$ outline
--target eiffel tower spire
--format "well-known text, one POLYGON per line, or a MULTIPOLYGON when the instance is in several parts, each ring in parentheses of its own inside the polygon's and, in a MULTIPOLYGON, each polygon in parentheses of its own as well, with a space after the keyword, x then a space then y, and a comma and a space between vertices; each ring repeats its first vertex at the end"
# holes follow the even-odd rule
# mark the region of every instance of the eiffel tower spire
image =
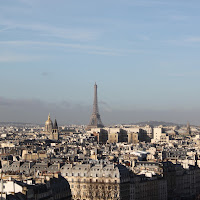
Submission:
POLYGON ((93 112, 91 116, 89 124, 87 128, 88 129, 95 128, 99 128, 104 127, 104 126, 101 120, 98 108, 97 93, 97 85, 95 81, 94 90, 94 97, 93 108, 93 112))
POLYGON ((191 131, 190 124, 188 121, 187 126, 187 134, 190 135, 191 135, 191 131))

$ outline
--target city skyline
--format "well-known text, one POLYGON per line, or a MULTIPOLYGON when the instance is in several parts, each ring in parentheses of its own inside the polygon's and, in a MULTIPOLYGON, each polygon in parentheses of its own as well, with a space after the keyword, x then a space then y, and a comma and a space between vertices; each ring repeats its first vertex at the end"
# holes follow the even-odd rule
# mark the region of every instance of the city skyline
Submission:
MULTIPOLYGON (((88 124, 89 118, 88 119, 85 117, 91 115, 92 108, 93 106, 93 110, 92 114, 94 111, 94 102, 89 106, 79 105, 75 105, 78 107, 71 107, 71 111, 69 108, 69 111, 73 112, 74 116, 72 117, 70 116, 67 121, 64 117, 65 116, 66 106, 71 106, 71 105, 64 101, 61 103, 60 107, 55 104, 51 103, 50 103, 46 105, 44 102, 35 99, 27 101, 27 102, 23 100, 19 100, 15 101, 17 102, 15 109, 19 109, 19 111, 14 113, 17 115, 13 117, 17 117, 20 112, 20 109, 22 109, 25 115, 31 113, 29 112, 34 111, 36 112, 32 113, 31 114, 33 120, 32 123, 42 124, 43 120, 42 118, 41 120, 36 117, 34 119, 34 115, 38 116, 38 112, 43 112, 41 113, 43 114, 39 116, 41 117, 45 114, 47 110, 51 110, 53 115, 52 116, 56 117, 56 113, 62 112, 60 116, 59 114, 59 119, 62 125, 66 124, 70 125, 71 124, 75 124, 80 125, 78 124, 86 125, 88 124), (80 118, 84 119, 84 123, 80 123, 80 118), (77 116, 79 116, 78 120, 77 121, 77 116), (86 115, 84 114, 87 113, 86 115)), ((156 119, 157 118, 152 118, 153 114, 152 116, 153 110, 148 113, 148 109, 141 113, 141 110, 137 110, 133 113, 131 110, 128 114, 128 112, 123 112, 119 110, 112 111, 106 110, 104 106, 103 112, 104 113, 117 115, 119 116, 118 121, 119 122, 112 121, 112 116, 108 115, 105 119, 105 121, 108 122, 104 124, 108 125, 121 124, 132 124, 140 122, 144 122, 146 120, 143 120, 144 115, 147 115, 146 121, 168 122, 176 124, 184 124, 177 116, 173 116, 175 120, 165 120, 166 115, 162 118, 156 119), (129 121, 130 118, 135 119, 135 121, 129 121)), ((1 106, 4 105, 6 109, 5 112, 9 111, 13 112, 14 101, 6 99, 1 98, 1 106)), ((28 120, 18 121, 12 120, 12 118, 13 114, 9 120, 1 121, 4 122, 15 122, 30 123, 32 122, 28 120)), ((104 105, 104 104, 103 100, 99 104, 104 105)), ((154 111, 154 114, 156 114, 156 111, 154 111)), ((188 119, 186 123, 189 123, 188 119)), ((94 86, 95 87, 96 85, 96 81, 94 86)), ((170 109, 169 112, 171 112, 170 109)), ((198 114, 200 113, 195 113, 198 114)))
POLYGON ((88 124, 92 108, 93 97, 92 88, 96 80, 99 87, 99 105, 102 121, 105 125, 123 123, 130 123, 153 120, 180 123, 200 124, 200 107, 199 103, 200 97, 198 91, 200 71, 198 55, 200 36, 200 28, 198 27, 200 2, 196 1, 191 2, 185 1, 142 0, 134 1, 109 1, 94 2, 90 1, 76 2, 60 1, 59 4, 53 1, 16 0, 15 2, 9 1, 0 1, 0 65, 1 71, 0 78, 1 90, 0 99, 1 121, 33 122, 42 124, 49 112, 63 124, 88 124))

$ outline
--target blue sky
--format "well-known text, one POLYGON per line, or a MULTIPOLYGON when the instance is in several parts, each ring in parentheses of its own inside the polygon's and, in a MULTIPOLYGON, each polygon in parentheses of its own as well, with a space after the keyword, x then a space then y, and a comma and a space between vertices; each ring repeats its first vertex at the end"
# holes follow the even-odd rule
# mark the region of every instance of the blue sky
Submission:
POLYGON ((190 122, 196 124, 200 123, 200 96, 199 92, 200 78, 200 63, 199 59, 200 41, 199 13, 200 2, 196 0, 189 1, 185 0, 107 0, 96 1, 92 0, 76 1, 61 0, 57 1, 49 0, 0 0, 0 83, 1 87, 0 102, 1 115, 0 121, 44 122, 49 112, 62 123, 88 123, 91 111, 93 98, 93 87, 95 80, 98 86, 99 106, 102 118, 107 124, 126 123, 150 120, 162 120, 183 123, 190 122))

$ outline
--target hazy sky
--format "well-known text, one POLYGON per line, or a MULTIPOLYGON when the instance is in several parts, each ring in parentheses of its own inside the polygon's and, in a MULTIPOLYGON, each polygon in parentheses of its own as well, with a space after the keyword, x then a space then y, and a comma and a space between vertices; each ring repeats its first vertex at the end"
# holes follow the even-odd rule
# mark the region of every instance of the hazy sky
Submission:
POLYGON ((150 120, 160 120, 184 123, 188 121, 195 124, 200 124, 200 28, 199 24, 200 18, 200 0, 100 0, 81 0, 77 1, 65 0, 0 0, 0 121, 36 122, 44 123, 50 111, 52 118, 57 118, 58 122, 67 124, 75 123, 88 124, 93 102, 93 86, 96 80, 98 87, 99 107, 102 120, 105 124, 126 123, 150 120))

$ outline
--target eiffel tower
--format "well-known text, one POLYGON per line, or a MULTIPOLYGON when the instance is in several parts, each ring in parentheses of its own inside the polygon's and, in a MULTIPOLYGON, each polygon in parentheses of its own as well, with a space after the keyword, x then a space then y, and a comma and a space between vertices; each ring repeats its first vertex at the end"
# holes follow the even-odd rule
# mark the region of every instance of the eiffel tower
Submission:
POLYGON ((97 86, 95 82, 94 89, 94 97, 93 108, 93 112, 90 119, 89 125, 87 126, 87 130, 91 129, 92 128, 100 128, 104 127, 104 126, 101 120, 98 108, 97 93, 97 86))
POLYGON ((191 131, 190 124, 188 121, 187 126, 187 134, 190 135, 191 135, 191 131))

